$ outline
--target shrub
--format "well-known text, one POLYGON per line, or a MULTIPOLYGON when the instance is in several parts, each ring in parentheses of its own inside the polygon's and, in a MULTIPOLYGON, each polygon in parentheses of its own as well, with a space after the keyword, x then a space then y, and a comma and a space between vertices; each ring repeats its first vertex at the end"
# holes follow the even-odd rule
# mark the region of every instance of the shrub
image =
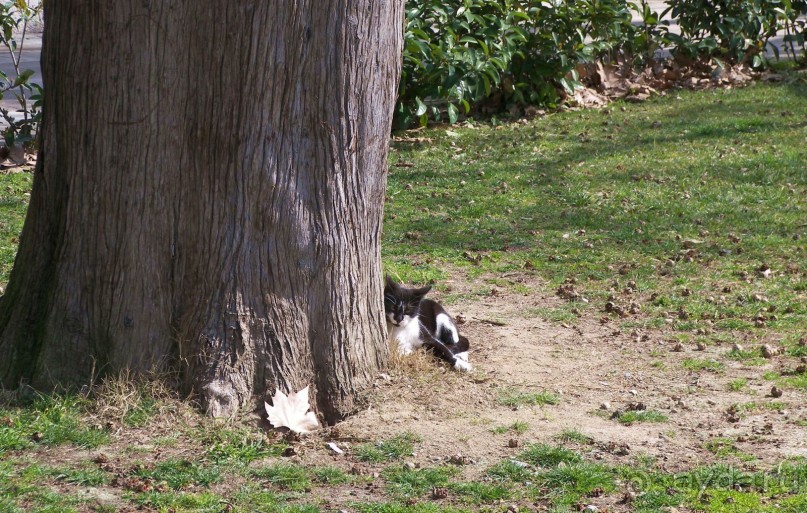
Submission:
POLYGON ((498 110, 513 102, 554 106, 559 100, 558 88, 570 93, 577 84, 576 65, 619 49, 637 33, 631 22, 630 4, 625 0, 574 0, 553 2, 528 0, 411 0, 407 3, 402 74, 396 111, 396 126, 402 128, 417 121, 423 126, 428 120, 456 122, 462 110, 466 115, 474 107, 498 110))
POLYGON ((654 12, 644 0, 408 0, 406 11, 403 64, 395 122, 397 129, 417 123, 424 125, 430 120, 456 122, 462 114, 489 113, 504 110, 514 104, 555 107, 579 85, 576 69, 579 65, 603 59, 644 66, 654 59, 659 48, 668 46, 678 58, 694 60, 715 58, 733 63, 746 62, 758 67, 767 65, 764 50, 779 29, 786 28, 785 44, 789 53, 805 46, 805 22, 798 14, 807 12, 807 0, 667 0, 668 7, 663 13, 654 12), (676 18, 682 34, 670 33, 667 22, 661 20, 667 12, 676 18), (638 23, 632 23, 632 12, 637 12, 642 20, 638 23))
POLYGON ((793 11, 791 0, 668 0, 672 17, 676 19, 681 30, 681 35, 669 33, 666 38, 674 45, 674 51, 689 58, 716 57, 732 62, 749 62, 758 67, 764 64, 764 51, 769 41, 792 15, 793 11))
POLYGON ((0 114, 9 126, 1 133, 8 147, 16 146, 20 147, 30 144, 35 138, 41 122, 41 110, 42 90, 40 86, 31 82, 33 71, 28 69, 21 69, 19 64, 24 42, 24 37, 29 21, 41 13, 42 3, 33 8, 23 1, 0 2, 0 42, 11 55, 14 69, 11 77, 0 70, 0 100, 10 92, 19 103, 23 118, 21 120, 6 109, 0 108, 0 114), (19 34, 19 40, 15 37, 15 33, 19 34))

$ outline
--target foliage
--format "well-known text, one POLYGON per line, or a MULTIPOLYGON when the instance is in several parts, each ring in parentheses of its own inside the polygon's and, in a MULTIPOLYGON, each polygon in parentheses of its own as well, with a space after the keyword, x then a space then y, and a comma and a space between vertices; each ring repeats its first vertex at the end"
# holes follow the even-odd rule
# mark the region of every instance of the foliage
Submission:
POLYGON ((42 118, 42 87, 30 81, 35 71, 28 69, 21 69, 21 60, 25 35, 29 21, 41 14, 42 3, 32 7, 24 0, 17 0, 9 2, 0 2, 0 42, 10 53, 14 70, 12 77, 0 70, 0 101, 9 92, 18 101, 23 118, 19 119, 6 109, 0 107, 0 114, 9 126, 3 132, 3 137, 8 147, 28 145, 34 141, 42 118))
POLYGON ((396 113, 396 126, 405 127, 417 119, 424 126, 430 116, 436 121, 447 119, 451 124, 457 120, 461 109, 467 114, 473 105, 479 106, 486 102, 492 108, 505 101, 549 105, 556 105, 560 98, 559 87, 570 94, 577 83, 575 65, 615 51, 638 34, 631 24, 630 4, 624 0, 579 0, 571 2, 536 2, 529 0, 411 0, 407 6, 402 76, 396 113))
POLYGON ((681 30, 681 34, 668 33, 666 37, 674 46, 674 51, 693 59, 713 56, 733 62, 750 62, 757 68, 765 63, 764 53, 769 41, 786 22, 794 22, 798 14, 799 2, 795 2, 796 10, 791 0, 668 0, 672 17, 676 19, 681 30))
POLYGON ((429 120, 456 122, 462 114, 491 113, 516 105, 556 106, 579 85, 577 70, 579 65, 600 60, 618 60, 638 66, 648 65, 655 59, 660 48, 671 48, 676 56, 692 60, 716 58, 720 61, 747 62, 756 67, 766 66, 765 50, 776 30, 786 29, 785 44, 788 54, 805 45, 805 20, 798 15, 807 12, 806 1, 796 0, 667 0, 668 8, 661 13, 653 11, 646 0, 576 0, 564 1, 504 0, 408 0, 407 5, 404 38, 403 67, 395 115, 397 128, 404 128, 416 123, 426 125, 429 120), (681 33, 672 33, 663 17, 669 13, 677 20, 681 33), (633 12, 638 13, 639 23, 632 23, 633 12))
POLYGON ((785 11, 786 17, 784 21, 784 29, 786 33, 783 38, 784 47, 786 52, 795 59, 800 55, 803 62, 807 62, 807 0, 792 0, 791 5, 791 9, 785 11))

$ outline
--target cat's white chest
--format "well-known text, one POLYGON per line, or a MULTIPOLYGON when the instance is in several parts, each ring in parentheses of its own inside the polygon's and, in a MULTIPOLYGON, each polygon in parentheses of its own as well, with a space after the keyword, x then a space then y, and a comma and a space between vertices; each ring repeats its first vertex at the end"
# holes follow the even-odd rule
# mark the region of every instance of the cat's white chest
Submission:
POLYGON ((400 326, 395 326, 390 323, 388 325, 389 337, 397 343, 397 349, 399 354, 404 355, 409 355, 416 349, 423 345, 420 335, 420 324, 417 319, 405 319, 400 326))

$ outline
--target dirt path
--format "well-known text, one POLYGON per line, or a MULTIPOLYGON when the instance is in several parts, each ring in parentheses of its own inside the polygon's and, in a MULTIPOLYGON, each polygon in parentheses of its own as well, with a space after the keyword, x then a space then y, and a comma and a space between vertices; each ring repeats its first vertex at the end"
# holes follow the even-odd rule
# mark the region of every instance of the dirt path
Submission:
MULTIPOLYGON (((654 457, 662 470, 675 472, 720 458, 714 454, 716 445, 732 453, 721 457, 750 468, 766 468, 792 456, 807 456, 807 440, 798 422, 807 418, 804 393, 789 391, 779 398, 769 397, 771 383, 762 379, 763 372, 780 369, 775 359, 751 366, 724 357, 731 347, 713 344, 700 351, 693 346, 677 352, 669 335, 663 332, 633 333, 620 331, 617 318, 604 323, 597 319, 582 317, 572 325, 544 321, 532 313, 536 308, 557 306, 563 301, 557 297, 502 292, 476 302, 451 305, 452 313, 463 315, 467 321, 460 329, 472 340, 474 372, 462 375, 437 365, 425 355, 398 362, 389 375, 380 376, 370 396, 370 407, 347 420, 329 435, 348 450, 356 441, 381 439, 403 432, 412 432, 423 438, 411 460, 415 465, 433 465, 460 454, 475 463, 464 467, 464 477, 475 478, 496 462, 518 453, 525 444, 533 442, 556 443, 555 436, 565 431, 577 431, 594 440, 582 450, 587 457, 615 463, 629 463, 642 454, 654 457), (561 400, 555 405, 510 407, 500 404, 505 393, 553 391, 561 400), (667 421, 624 424, 610 418, 615 410, 630 409, 630 405, 666 415, 667 421), (688 371, 682 364, 686 359, 714 360, 725 365, 721 370, 688 371), (525 433, 495 433, 493 428, 511 426, 517 420, 528 425, 525 433), (749 381, 742 391, 729 391, 729 383, 741 377, 749 381), (728 412, 733 404, 747 405, 734 414, 728 412)), ((321 463, 323 459, 340 460, 313 440, 303 459, 321 463)), ((461 287, 469 288, 480 284, 464 283, 461 287)))

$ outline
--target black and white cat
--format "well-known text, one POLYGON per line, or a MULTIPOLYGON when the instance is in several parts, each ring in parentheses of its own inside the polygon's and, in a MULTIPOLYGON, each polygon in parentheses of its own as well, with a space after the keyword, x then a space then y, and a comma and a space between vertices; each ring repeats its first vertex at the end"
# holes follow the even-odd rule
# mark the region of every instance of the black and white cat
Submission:
POLYGON ((468 360, 469 342, 467 338, 459 334, 455 321, 441 305, 434 301, 424 298, 431 288, 430 286, 413 289, 406 288, 394 282, 390 277, 386 275, 384 295, 385 311, 389 336, 397 345, 398 354, 409 355, 416 349, 422 346, 432 350, 435 355, 445 360, 457 370, 470 371, 472 367, 468 360))

